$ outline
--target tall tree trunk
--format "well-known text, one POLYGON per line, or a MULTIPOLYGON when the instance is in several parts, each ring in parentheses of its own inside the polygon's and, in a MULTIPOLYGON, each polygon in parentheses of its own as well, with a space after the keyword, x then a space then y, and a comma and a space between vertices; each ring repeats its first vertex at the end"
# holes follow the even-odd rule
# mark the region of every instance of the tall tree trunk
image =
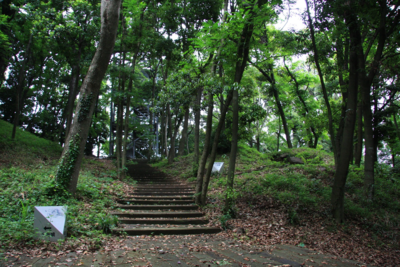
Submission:
POLYGON ((160 130, 160 146, 161 152, 160 154, 166 157, 165 140, 165 130, 166 126, 165 119, 165 111, 161 111, 161 115, 160 130))
MULTIPOLYGON (((80 46, 75 60, 75 64, 71 65, 71 77, 69 85, 69 90, 67 103, 63 113, 63 116, 62 121, 60 125, 60 137, 64 131, 64 123, 66 122, 67 124, 65 129, 65 133, 68 133, 72 122, 72 117, 74 108, 75 100, 79 92, 78 88, 80 72, 80 63, 79 65, 81 58, 81 50, 80 46)), ((66 135, 63 141, 62 139, 61 142, 62 142, 67 139, 66 135)))
POLYGON ((195 202, 198 204, 201 204, 201 195, 203 183, 204 173, 208 155, 209 153, 209 148, 211 140, 212 124, 212 117, 214 104, 212 92, 209 92, 208 99, 208 110, 206 128, 206 132, 205 141, 201 158, 198 170, 196 186, 195 202))
MULTIPOLYGON (((307 117, 306 116, 309 112, 308 106, 307 106, 305 101, 302 96, 300 92, 300 86, 296 78, 292 72, 290 70, 285 61, 285 57, 282 59, 284 59, 283 62, 288 74, 291 78, 294 83, 295 83, 296 93, 300 100, 300 101, 302 104, 305 111, 303 114, 303 117, 307 117)), ((311 137, 311 146, 312 148, 316 148, 318 143, 319 136, 316 132, 313 126, 311 126, 310 129, 314 137, 315 142, 313 143, 311 137)))
POLYGON ((351 45, 350 52, 350 64, 349 81, 347 93, 347 98, 343 101, 346 106, 342 115, 342 121, 343 129, 338 137, 338 143, 336 143, 337 153, 336 170, 334 178, 334 183, 332 189, 331 201, 332 207, 332 214, 336 221, 340 223, 344 221, 344 198, 345 188, 351 155, 351 148, 353 144, 353 140, 357 105, 358 81, 359 81, 357 51, 360 47, 361 40, 355 20, 354 15, 348 15, 351 13, 347 12, 346 23, 349 28, 351 45))
POLYGON ((203 89, 203 87, 199 87, 197 90, 197 94, 193 109, 195 113, 195 134, 194 147, 194 155, 192 171, 194 177, 198 176, 199 164, 200 152, 199 148, 200 140, 200 114, 201 110, 200 106, 203 89))
POLYGON ((32 40, 33 34, 31 34, 29 38, 29 39, 25 53, 25 57, 22 63, 22 64, 18 77, 18 84, 17 84, 15 92, 16 92, 15 99, 15 111, 13 121, 13 127, 11 139, 15 139, 16 132, 16 128, 18 127, 20 119, 20 115, 23 104, 22 101, 23 97, 22 96, 24 88, 24 84, 26 73, 25 68, 26 70, 26 66, 30 59, 30 51, 32 40))
POLYGON ((189 115, 189 107, 187 107, 184 118, 184 123, 182 133, 182 137, 180 140, 179 146, 179 150, 178 155, 180 156, 184 156, 185 146, 187 142, 188 125, 189 115))
POLYGON ((286 141, 288 146, 288 148, 292 148, 292 144, 290 134, 289 127, 288 129, 285 113, 279 98, 278 88, 277 88, 275 79, 274 78, 273 68, 271 64, 269 67, 269 74, 263 70, 258 66, 255 64, 251 64, 256 67, 259 71, 270 83, 271 84, 273 93, 280 117, 282 120, 282 122, 284 129, 286 137, 286 141))
POLYGON ((393 114, 393 119, 396 130, 396 134, 397 134, 398 141, 400 141, 400 130, 397 122, 396 115, 398 114, 393 114))
POLYGON ((215 132, 212 148, 212 149, 208 166, 207 171, 203 180, 202 190, 201 195, 201 199, 200 204, 205 206, 207 195, 209 182, 210 180, 212 168, 213 165, 216 157, 216 151, 221 131, 222 128, 225 120, 226 114, 230 105, 232 99, 233 93, 232 89, 228 94, 224 105, 222 109, 217 128, 215 132))
POLYGON ((273 90, 274 97, 277 104, 278 110, 279 113, 282 120, 282 123, 284 130, 286 138, 286 143, 287 141, 288 148, 293 148, 291 140, 290 133, 287 123, 286 118, 283 107, 282 107, 279 96, 278 91, 275 85, 272 85, 275 87, 271 90, 273 90))
POLYGON ((224 213, 232 216, 230 217, 236 217, 233 207, 234 203, 234 176, 236 159, 238 147, 238 136, 239 114, 238 116, 239 110, 239 97, 237 89, 233 91, 232 104, 233 119, 232 124, 232 133, 231 148, 229 160, 228 172, 227 185, 227 189, 225 194, 225 198, 224 213))
POLYGON ((363 129, 362 114, 363 116, 362 109, 362 101, 359 101, 357 109, 357 132, 356 137, 357 135, 357 141, 355 151, 355 166, 356 164, 359 168, 360 166, 362 156, 363 138, 363 134, 362 127, 363 129))
POLYGON ((121 163, 123 170, 121 173, 121 179, 125 179, 126 175, 126 171, 127 153, 127 142, 129 134, 128 135, 129 131, 130 109, 131 96, 130 94, 132 91, 133 82, 132 78, 129 78, 128 90, 127 91, 126 98, 127 98, 125 114, 124 130, 123 145, 122 143, 123 148, 122 153, 122 165, 121 163))
POLYGON ((171 137, 170 145, 171 145, 168 157, 168 164, 172 164, 174 160, 176 153, 175 143, 177 135, 177 134, 179 130, 180 125, 183 119, 183 116, 180 116, 176 118, 175 127, 173 134, 171 137))
POLYGON ((123 171, 122 158, 122 150, 123 128, 123 121, 124 101, 123 94, 124 90, 125 82, 124 76, 119 78, 119 82, 118 91, 119 91, 117 113, 116 134, 116 154, 117 160, 116 158, 117 163, 118 179, 122 179, 122 175, 121 172, 123 171))
POLYGON ((75 113, 75 119, 72 125, 65 144, 63 154, 60 160, 56 175, 56 182, 62 187, 68 190, 70 194, 75 194, 84 150, 95 105, 95 100, 100 90, 102 80, 106 72, 112 52, 114 47, 116 35, 118 27, 119 13, 121 0, 102 0, 101 5, 101 19, 100 40, 86 77, 81 87, 79 101, 75 113))
POLYGON ((278 125, 277 140, 277 151, 279 151, 279 149, 280 141, 279 141, 281 133, 281 128, 280 117, 278 117, 278 125))
MULTIPOLYGON (((228 169, 227 186, 225 198, 224 212, 234 216, 234 208, 233 210, 234 200, 233 193, 234 177, 239 136, 238 130, 239 128, 239 97, 238 92, 239 88, 233 88, 232 97, 233 120, 232 123, 232 132, 231 149, 228 169)), ((246 66, 249 59, 250 41, 252 37, 254 26, 255 9, 260 7, 260 2, 254 1, 253 6, 249 7, 249 20, 245 23, 240 39, 238 40, 236 64, 235 65, 235 75, 233 80, 236 85, 240 84, 246 66)), ((208 169, 212 170, 212 165, 210 165, 208 169)), ((214 163, 214 160, 209 164, 214 163)))
POLYGON ((336 167, 337 157, 335 139, 335 134, 333 128, 333 118, 330 104, 325 84, 324 79, 321 68, 319 62, 319 55, 316 43, 313 23, 311 17, 310 13, 308 0, 305 0, 307 8, 308 21, 311 35, 313 51, 314 53, 314 58, 318 73, 320 79, 323 96, 327 109, 328 117, 328 130, 334 154, 335 164, 336 167))
POLYGON ((170 108, 168 103, 166 107, 165 124, 164 132, 165 136, 164 140, 165 142, 165 153, 167 158, 169 157, 168 144, 168 134, 170 130, 171 126, 170 128, 171 122, 170 124, 171 119, 170 108))
MULTIPOLYGON (((359 44, 360 47, 358 56, 361 79, 360 77, 360 85, 362 97, 363 107, 364 124, 365 146, 364 173, 364 189, 367 199, 373 200, 374 194, 374 165, 377 155, 377 140, 374 136, 374 124, 371 108, 371 89, 374 77, 378 74, 381 60, 387 37, 395 30, 392 28, 386 33, 386 14, 389 10, 386 5, 386 2, 379 2, 380 6, 380 24, 378 29, 376 30, 378 34, 378 45, 372 62, 370 65, 370 70, 367 76, 366 65, 365 60, 367 56, 363 51, 362 43, 359 44)), ((396 16, 397 24, 399 16, 396 16)))

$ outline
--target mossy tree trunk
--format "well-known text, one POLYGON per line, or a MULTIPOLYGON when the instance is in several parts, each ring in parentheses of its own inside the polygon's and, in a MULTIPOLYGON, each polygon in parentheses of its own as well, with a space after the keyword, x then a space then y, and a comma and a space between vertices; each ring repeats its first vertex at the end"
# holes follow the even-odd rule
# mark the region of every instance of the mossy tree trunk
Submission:
POLYGON ((59 163, 56 175, 56 182, 70 193, 75 194, 78 181, 79 173, 91 121, 95 106, 96 98, 99 93, 102 81, 106 72, 114 46, 117 32, 121 0, 102 0, 101 5, 101 19, 100 40, 95 54, 83 83, 80 89, 79 101, 76 108, 72 124, 66 140, 62 156, 59 163))

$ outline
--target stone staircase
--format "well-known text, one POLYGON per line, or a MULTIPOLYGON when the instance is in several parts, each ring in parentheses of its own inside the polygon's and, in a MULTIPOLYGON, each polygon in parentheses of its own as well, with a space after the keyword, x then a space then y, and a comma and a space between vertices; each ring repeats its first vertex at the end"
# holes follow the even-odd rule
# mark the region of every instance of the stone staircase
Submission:
POLYGON ((135 189, 129 196, 119 200, 117 207, 120 211, 111 213, 119 217, 119 227, 112 231, 117 234, 125 233, 128 235, 154 235, 201 234, 208 234, 217 233, 222 230, 218 227, 207 226, 209 221, 194 202, 194 185, 184 183, 168 176, 149 166, 145 160, 136 160, 137 164, 131 165, 128 168, 129 175, 138 182, 135 189))

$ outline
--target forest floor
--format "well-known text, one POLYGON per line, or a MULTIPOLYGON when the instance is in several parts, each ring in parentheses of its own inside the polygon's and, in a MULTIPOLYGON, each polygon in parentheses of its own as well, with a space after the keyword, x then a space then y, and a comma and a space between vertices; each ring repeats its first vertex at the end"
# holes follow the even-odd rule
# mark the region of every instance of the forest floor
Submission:
MULTIPOLYGON (((331 155, 308 149, 299 149, 292 152, 305 161, 305 165, 293 165, 286 162, 275 162, 270 160, 278 154, 267 156, 241 145, 236 165, 235 182, 236 206, 236 218, 222 214, 224 191, 226 185, 225 174, 211 176, 208 204, 204 208, 215 225, 220 225, 226 230, 221 234, 228 239, 237 240, 252 245, 270 247, 279 244, 311 249, 318 252, 377 266, 400 266, 400 243, 398 207, 389 205, 399 202, 398 180, 392 181, 388 177, 396 178, 383 170, 376 177, 376 204, 362 202, 362 168, 351 168, 346 186, 345 223, 339 225, 331 218, 329 201, 334 172, 331 155)), ((170 174, 191 181, 191 155, 177 159, 173 165, 169 166, 162 162, 152 165, 170 174)), ((229 158, 228 154, 219 156, 218 161, 224 162, 227 167, 229 158)))

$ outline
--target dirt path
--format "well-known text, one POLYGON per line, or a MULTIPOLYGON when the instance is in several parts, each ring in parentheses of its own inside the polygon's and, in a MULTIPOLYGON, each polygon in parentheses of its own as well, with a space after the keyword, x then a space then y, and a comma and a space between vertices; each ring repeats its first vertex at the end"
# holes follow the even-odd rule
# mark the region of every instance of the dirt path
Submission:
POLYGON ((10 252, 5 254, 0 261, 0 267, 11 266, 83 266, 155 266, 249 266, 253 267, 266 266, 367 266, 356 262, 318 253, 305 248, 283 245, 272 247, 270 251, 264 247, 247 245, 235 240, 224 240, 218 235, 193 235, 148 237, 144 236, 138 237, 126 237, 119 242, 120 246, 117 250, 108 245, 98 251, 89 253, 78 250, 73 252, 60 251, 56 252, 43 252, 32 257, 15 252, 13 257, 10 252))

